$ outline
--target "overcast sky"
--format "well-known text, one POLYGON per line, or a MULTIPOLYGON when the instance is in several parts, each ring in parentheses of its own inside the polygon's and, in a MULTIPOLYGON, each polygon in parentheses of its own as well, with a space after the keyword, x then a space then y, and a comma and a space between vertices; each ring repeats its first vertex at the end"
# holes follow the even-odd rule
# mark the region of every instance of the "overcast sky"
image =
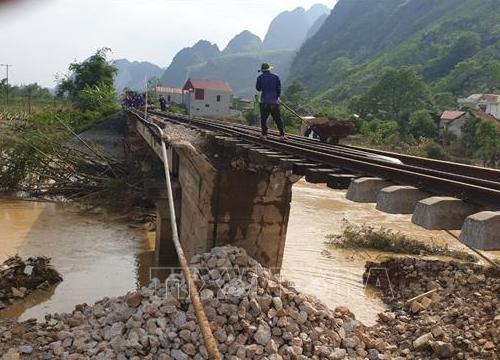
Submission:
MULTIPOLYGON (((0 6, 0 64, 13 64, 10 73, 10 81, 15 84, 37 82, 44 86, 54 87, 55 73, 66 73, 69 63, 75 60, 81 61, 102 47, 111 47, 113 59, 124 58, 131 60, 149 61, 161 66, 167 66, 178 51, 202 39, 217 43, 221 50, 233 36, 244 30, 249 30, 260 36, 264 36, 272 19, 280 12, 302 6, 307 9, 315 3, 322 3, 331 8, 336 0, 24 0, 0 6)), ((5 77, 3 66, 0 70, 0 78, 5 77)))

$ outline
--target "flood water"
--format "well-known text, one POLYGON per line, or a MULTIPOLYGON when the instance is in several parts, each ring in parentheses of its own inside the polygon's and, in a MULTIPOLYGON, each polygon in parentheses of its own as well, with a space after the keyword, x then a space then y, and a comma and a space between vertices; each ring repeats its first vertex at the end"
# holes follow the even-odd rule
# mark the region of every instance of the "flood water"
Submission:
POLYGON ((42 318, 45 313, 72 311, 75 304, 92 303, 106 296, 118 296, 136 288, 140 282, 147 282, 149 265, 153 262, 152 244, 144 230, 131 229, 125 224, 108 223, 97 219, 93 216, 82 216, 74 208, 59 204, 24 201, 20 200, 0 200, 0 262, 17 253, 22 257, 37 256, 50 256, 54 266, 63 276, 64 280, 58 285, 48 291, 41 291, 29 297, 28 302, 10 307, 8 311, 0 314, 4 318, 16 318, 27 319, 33 317, 42 318))
POLYGON ((345 197, 346 191, 334 191, 323 185, 310 184, 302 180, 294 185, 292 202, 282 274, 284 278, 292 280, 301 291, 317 295, 324 302, 331 307, 342 305, 348 306, 358 319, 367 325, 373 324, 379 312, 384 311, 385 307, 376 293, 365 288, 362 278, 366 261, 375 261, 386 254, 380 252, 361 250, 356 251, 332 249, 326 243, 328 234, 340 234, 345 220, 353 224, 379 226, 410 235, 414 238, 428 243, 432 242, 465 251, 465 247, 444 232, 428 231, 411 223, 411 215, 393 215, 380 212, 375 209, 375 204, 364 204, 348 201, 345 197))
MULTIPOLYGON (((23 257, 34 256, 51 256, 55 268, 64 276, 64 281, 48 291, 37 293, 21 304, 11 307, 8 312, 1 313, 0 317, 27 319, 32 317, 41 318, 47 313, 72 311, 75 304, 92 303, 104 297, 122 295, 148 282, 150 266, 153 266, 154 235, 143 230, 130 228, 126 225, 103 220, 101 216, 83 215, 67 205, 16 200, 0 200, 0 262, 17 253, 23 257)), ((377 313, 384 310, 384 306, 375 294, 365 290, 362 280, 366 260, 376 260, 382 253, 362 251, 332 250, 325 242, 325 235, 340 232, 344 218, 355 224, 379 225, 409 234, 424 241, 446 243, 451 247, 463 250, 463 246, 442 232, 430 232, 411 224, 407 215, 389 215, 376 211, 373 204, 359 204, 346 201, 344 191, 334 191, 322 185, 313 185, 300 180, 294 187, 284 259, 282 277, 294 282, 299 290, 316 295, 329 306, 347 305, 359 320, 369 325, 374 323, 377 313)))

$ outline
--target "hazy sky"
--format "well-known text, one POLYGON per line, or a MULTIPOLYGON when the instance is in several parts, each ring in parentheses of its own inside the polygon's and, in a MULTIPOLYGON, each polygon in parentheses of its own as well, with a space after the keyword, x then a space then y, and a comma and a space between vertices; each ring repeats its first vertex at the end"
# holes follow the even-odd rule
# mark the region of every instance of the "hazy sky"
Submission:
MULTIPOLYGON (((278 13, 301 6, 307 8, 316 3, 322 3, 332 8, 335 0, 24 0, 0 6, 0 64, 13 64, 10 73, 10 81, 15 84, 37 82, 45 86, 54 86, 55 73, 66 73, 69 63, 75 60, 81 61, 102 47, 111 47, 113 59, 124 58, 149 61, 164 67, 168 65, 176 53, 184 47, 190 46, 202 38, 217 43, 221 50, 233 36, 244 30, 249 30, 260 36, 264 36, 271 21, 278 13)), ((4 77, 5 68, 0 68, 0 78, 4 77)))

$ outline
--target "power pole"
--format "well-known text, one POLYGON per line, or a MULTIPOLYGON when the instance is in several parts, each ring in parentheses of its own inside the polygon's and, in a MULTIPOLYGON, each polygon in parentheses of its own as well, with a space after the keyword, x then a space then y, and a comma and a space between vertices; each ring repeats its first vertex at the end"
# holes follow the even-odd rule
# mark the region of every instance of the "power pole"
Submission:
POLYGON ((6 103, 8 106, 9 100, 9 67, 10 67, 14 66, 10 64, 0 64, 0 66, 2 66, 6 68, 6 79, 7 83, 6 90, 6 103))

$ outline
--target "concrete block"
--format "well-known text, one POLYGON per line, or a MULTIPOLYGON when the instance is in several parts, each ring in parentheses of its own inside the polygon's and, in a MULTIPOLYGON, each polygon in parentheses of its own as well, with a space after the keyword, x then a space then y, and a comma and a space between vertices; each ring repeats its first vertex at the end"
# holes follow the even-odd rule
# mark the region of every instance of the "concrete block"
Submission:
POLYGON ((349 200, 357 202, 366 203, 373 203, 377 201, 377 197, 380 190, 393 184, 383 179, 374 177, 363 177, 353 180, 350 184, 346 197, 349 200))
POLYGON ((478 207, 466 203, 459 199, 451 197, 432 197, 419 201, 416 206, 415 211, 412 218, 412 222, 429 230, 459 230, 461 229, 466 218, 471 215, 479 211, 478 207))
POLYGON ((495 212, 491 211, 486 211, 477 213, 467 217, 464 224, 459 238, 461 242, 474 248, 482 250, 500 250, 500 211, 495 212))
POLYGON ((417 203, 421 200, 429 197, 429 195, 415 187, 411 186, 391 186, 384 188, 378 193, 376 210, 392 214, 412 214, 414 211, 417 203))
POLYGON ((343 190, 348 189, 353 179, 359 178, 359 175, 347 174, 329 174, 327 177, 327 186, 330 188, 335 189, 339 189, 343 190))

